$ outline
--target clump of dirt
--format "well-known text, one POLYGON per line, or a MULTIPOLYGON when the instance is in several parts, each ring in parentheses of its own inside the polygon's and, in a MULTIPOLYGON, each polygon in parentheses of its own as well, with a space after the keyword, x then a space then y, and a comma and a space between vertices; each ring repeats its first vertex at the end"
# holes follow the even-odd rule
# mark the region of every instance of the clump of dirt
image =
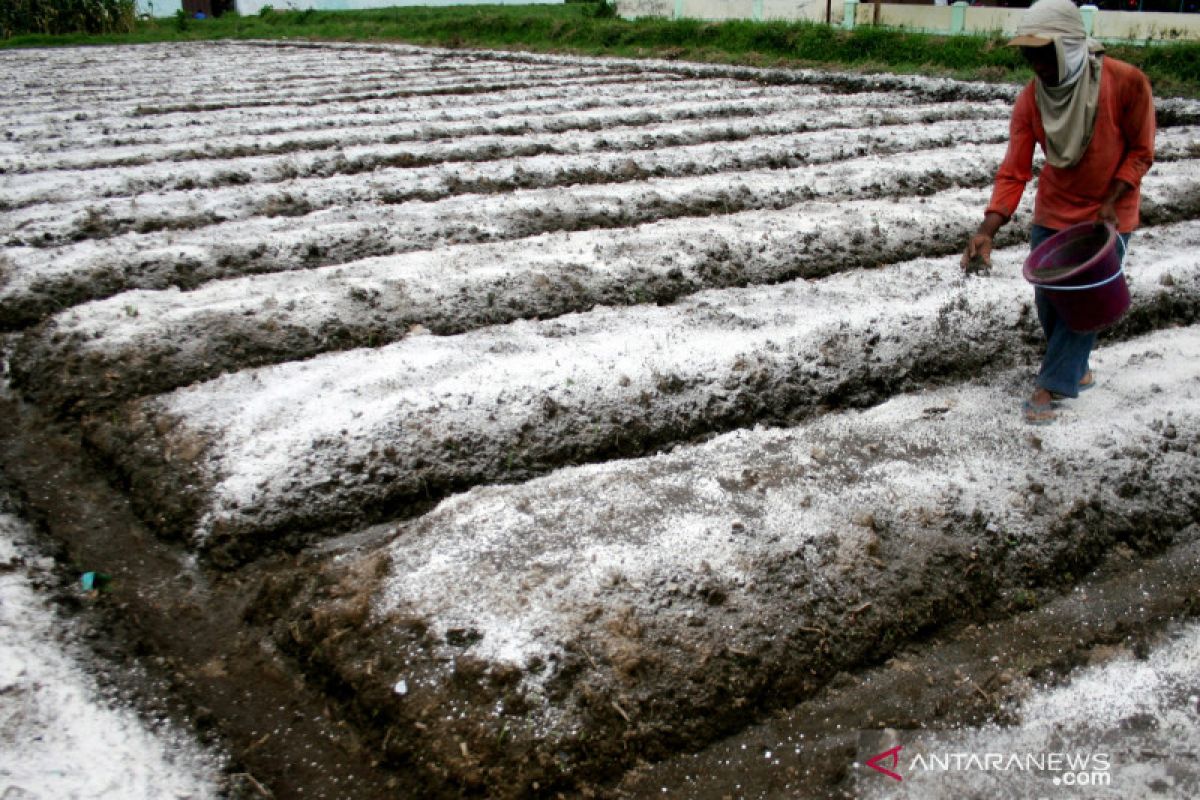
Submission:
POLYGON ((132 232, 144 234, 167 230, 193 230, 213 225, 223 221, 218 215, 210 213, 165 217, 152 217, 134 218, 118 216, 107 208, 91 207, 60 237, 45 235, 26 242, 29 246, 43 248, 61 246, 64 241, 77 242, 88 240, 101 240, 132 232))
POLYGON ((1165 225, 1175 222, 1200 218, 1200 193, 1193 191, 1181 191, 1162 198, 1144 197, 1140 209, 1140 220, 1142 225, 1149 226, 1165 225))
MULTIPOLYGON (((147 234, 159 231, 176 230, 183 231, 194 230, 218 224, 224 221, 223 217, 215 213, 208 212, 204 213, 165 217, 149 217, 140 219, 127 229, 140 234, 147 234)), ((123 233, 127 231, 123 229, 116 232, 123 233)))
POLYGON ((203 471, 204 456, 211 443, 201 435, 182 429, 172 436, 181 421, 161 414, 152 418, 142 408, 135 405, 111 414, 103 423, 96 418, 84 419, 81 424, 82 438, 93 448, 109 456, 118 452, 127 466, 119 475, 121 487, 129 493, 131 505, 146 522, 167 538, 186 539, 204 510, 204 488, 210 479, 203 471))
POLYGON ((256 213, 268 217, 295 217, 307 215, 316 209, 306 197, 294 195, 286 191, 280 194, 271 196, 262 201, 256 213))
POLYGON ((122 230, 120 221, 114 218, 105 211, 94 207, 86 210, 82 217, 76 222, 74 236, 76 240, 109 238, 122 230))

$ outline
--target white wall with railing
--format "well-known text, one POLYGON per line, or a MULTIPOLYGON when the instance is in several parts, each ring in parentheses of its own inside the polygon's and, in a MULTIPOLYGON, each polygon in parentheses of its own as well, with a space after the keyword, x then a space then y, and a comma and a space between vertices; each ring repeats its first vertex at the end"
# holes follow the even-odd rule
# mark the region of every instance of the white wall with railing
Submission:
MULTIPOLYGON (((875 24, 890 27, 945 34, 978 33, 1013 33, 1024 9, 973 6, 961 1, 948 6, 899 4, 860 2, 856 0, 694 0, 615 0, 619 15, 629 19, 648 16, 681 19, 721 20, 738 19, 830 22, 844 28, 875 24)), ((1093 6, 1082 6, 1084 18, 1093 36, 1102 40, 1147 41, 1200 40, 1200 14, 1144 12, 1102 11, 1093 6)))
POLYGON ((172 17, 178 12, 182 10, 182 0, 136 0, 136 13, 140 16, 161 17, 172 17))

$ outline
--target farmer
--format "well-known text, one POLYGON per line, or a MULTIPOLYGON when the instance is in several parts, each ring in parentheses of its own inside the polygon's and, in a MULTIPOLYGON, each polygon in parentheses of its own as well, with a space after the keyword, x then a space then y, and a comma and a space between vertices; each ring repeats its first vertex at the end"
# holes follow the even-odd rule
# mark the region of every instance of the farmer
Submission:
MULTIPOLYGON (((1121 235, 1122 249, 1138 223, 1141 180, 1152 164, 1156 117, 1149 82, 1143 73, 1127 63, 1103 56, 1101 44, 1087 37, 1080 12, 1071 0, 1039 0, 1025 12, 1010 45, 1019 47, 1036 76, 1019 95, 1013 108, 1007 152, 995 178, 993 192, 982 223, 968 242, 962 261, 965 269, 977 258, 990 267, 994 235, 1012 216, 1030 179, 1035 141, 1046 157, 1035 196, 1031 243, 1033 248, 1060 230, 1079 223, 1097 221, 1114 224, 1121 235)), ((1047 423, 1055 417, 1053 400, 1076 397, 1095 382, 1088 363, 1096 333, 1074 333, 1059 319, 1041 288, 1035 289, 1035 306, 1048 343, 1034 391, 1022 408, 1028 422, 1047 423)))

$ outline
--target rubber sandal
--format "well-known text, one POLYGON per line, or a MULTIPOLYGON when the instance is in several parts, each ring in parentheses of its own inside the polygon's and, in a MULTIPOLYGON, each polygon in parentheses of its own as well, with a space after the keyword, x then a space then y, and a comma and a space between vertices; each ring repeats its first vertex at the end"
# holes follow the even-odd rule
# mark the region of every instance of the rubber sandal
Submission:
POLYGON ((1040 403, 1035 403, 1029 400, 1025 400, 1022 405, 1022 413, 1025 420, 1028 424, 1035 425, 1045 425, 1054 421, 1057 415, 1052 402, 1040 403))
MULTIPOLYGON (((1096 382, 1094 375, 1090 370, 1085 376, 1087 382, 1081 381, 1077 387, 1077 394, 1082 393, 1094 387, 1096 382)), ((1074 399, 1070 396, 1055 392, 1050 392, 1051 396, 1053 400, 1058 401, 1069 399, 1074 399)))

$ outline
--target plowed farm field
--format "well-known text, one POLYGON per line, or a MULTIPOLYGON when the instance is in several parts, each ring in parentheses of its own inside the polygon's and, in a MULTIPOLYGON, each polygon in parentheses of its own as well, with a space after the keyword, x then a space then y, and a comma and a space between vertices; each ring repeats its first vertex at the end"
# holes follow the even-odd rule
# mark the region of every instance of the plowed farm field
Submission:
MULTIPOLYGON (((1200 729, 1198 673, 1169 666, 1198 639, 1180 639, 1200 603, 1200 102, 1158 100, 1157 162, 1143 184, 1143 221, 1128 250, 1132 311, 1102 337, 1093 359, 1097 388, 1062 404, 1055 424, 1031 428, 1018 413, 1040 360, 1041 335, 1022 271, 1032 195, 998 239, 993 269, 966 275, 958 257, 986 206, 1018 87, 927 78, 299 42, 4 51, 0 63, 11 90, 0 99, 0 316, 5 362, 2 488, 56 557, 64 583, 85 569, 108 577, 101 591, 64 600, 107 632, 95 647, 134 693, 230 754, 229 795, 289 797, 884 797, 900 783, 861 767, 872 737, 1022 728, 1049 685, 1128 659, 1154 664, 1183 710, 1112 712, 1111 730, 1200 729)), ((1197 796, 1200 752, 1173 753, 1163 775, 1103 796, 1197 796)), ((943 786, 947 797, 1004 795, 986 776, 943 786)), ((1127 760, 1153 770, 1147 747, 1126 746, 1127 760)))

